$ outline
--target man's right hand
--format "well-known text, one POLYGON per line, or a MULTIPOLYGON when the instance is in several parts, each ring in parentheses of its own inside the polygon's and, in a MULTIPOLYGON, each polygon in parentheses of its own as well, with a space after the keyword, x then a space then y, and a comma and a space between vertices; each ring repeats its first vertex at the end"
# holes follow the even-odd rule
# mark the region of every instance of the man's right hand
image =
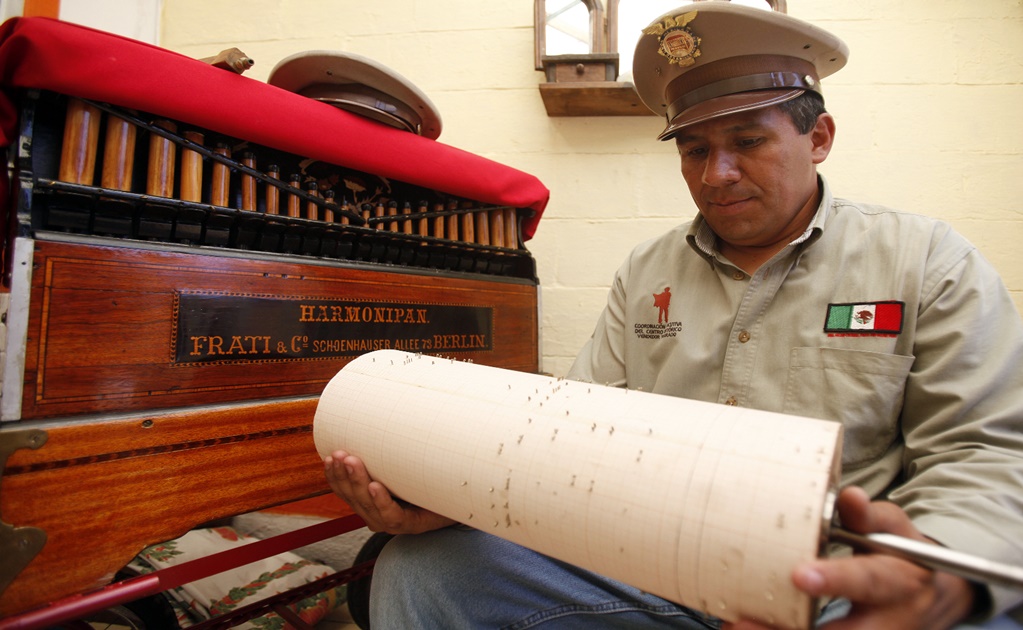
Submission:
POLYGON ((362 518, 371 531, 395 534, 415 534, 442 528, 454 524, 453 520, 421 508, 396 500, 384 486, 370 477, 361 459, 339 450, 324 459, 326 477, 331 488, 339 496, 362 518))

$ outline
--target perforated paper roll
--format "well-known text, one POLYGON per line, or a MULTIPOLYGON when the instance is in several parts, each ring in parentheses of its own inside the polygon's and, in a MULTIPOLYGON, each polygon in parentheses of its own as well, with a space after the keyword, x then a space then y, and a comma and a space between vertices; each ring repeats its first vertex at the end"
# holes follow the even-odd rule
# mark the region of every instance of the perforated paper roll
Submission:
POLYGON ((842 426, 836 423, 720 405, 504 370, 445 359, 387 350, 363 355, 346 366, 326 386, 314 417, 314 440, 321 457, 341 448, 363 459, 371 475, 404 500, 505 539, 726 620, 752 618, 791 628, 807 628, 814 619, 815 603, 791 586, 790 573, 798 563, 818 556, 838 470, 842 426))

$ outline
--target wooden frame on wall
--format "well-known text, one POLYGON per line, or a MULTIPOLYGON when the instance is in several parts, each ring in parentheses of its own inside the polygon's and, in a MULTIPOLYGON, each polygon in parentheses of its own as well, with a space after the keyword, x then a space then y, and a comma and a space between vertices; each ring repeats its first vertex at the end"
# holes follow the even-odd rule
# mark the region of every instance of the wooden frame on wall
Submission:
MULTIPOLYGON (((619 81, 618 24, 619 0, 606 0, 606 9, 600 0, 579 0, 589 11, 589 52, 574 54, 547 54, 547 0, 534 0, 534 68, 545 73, 544 81, 538 85, 548 116, 637 116, 654 115, 641 102, 631 82, 619 81)), ((786 0, 765 0, 771 9, 783 13, 787 12, 786 0)), ((700 1, 732 1, 728 0, 695 0, 700 1)))

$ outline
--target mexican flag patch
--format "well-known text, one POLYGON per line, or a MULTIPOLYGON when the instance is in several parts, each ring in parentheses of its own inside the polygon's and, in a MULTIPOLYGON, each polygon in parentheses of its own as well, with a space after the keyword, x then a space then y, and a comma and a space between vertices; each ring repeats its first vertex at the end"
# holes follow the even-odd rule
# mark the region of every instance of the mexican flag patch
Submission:
POLYGON ((829 304, 825 326, 825 332, 843 334, 897 334, 901 332, 903 319, 904 303, 897 301, 849 304, 829 304))

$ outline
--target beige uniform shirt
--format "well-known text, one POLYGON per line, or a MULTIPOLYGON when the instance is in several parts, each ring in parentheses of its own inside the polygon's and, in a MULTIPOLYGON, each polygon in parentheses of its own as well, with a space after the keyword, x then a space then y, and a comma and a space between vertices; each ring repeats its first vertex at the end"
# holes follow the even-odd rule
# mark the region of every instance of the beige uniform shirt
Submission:
MULTIPOLYGON (((809 230, 749 277, 717 252, 714 235, 700 217, 636 248, 618 271, 595 330, 570 371, 569 378, 694 399, 838 421, 844 424, 843 483, 862 485, 873 497, 885 496, 903 506, 923 533, 948 547, 1023 566, 1023 324, 998 275, 973 246, 943 222, 834 198, 822 179, 822 201, 809 230)), ((1021 600, 1021 593, 992 588, 996 613, 1021 600)))

